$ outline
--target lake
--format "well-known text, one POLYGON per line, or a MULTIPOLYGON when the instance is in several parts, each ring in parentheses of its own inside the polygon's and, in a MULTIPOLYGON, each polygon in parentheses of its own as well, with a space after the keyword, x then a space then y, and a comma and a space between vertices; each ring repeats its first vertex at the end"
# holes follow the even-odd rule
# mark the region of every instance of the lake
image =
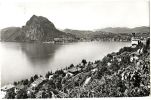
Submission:
POLYGON ((88 61, 93 61, 102 59, 103 57, 109 53, 113 52, 117 52, 120 48, 131 45, 130 42, 83 42, 67 43, 63 44, 43 43, 25 43, 5 42, 1 42, 0 44, 0 48, 1 56, 0 54, 1 60, 1 86, 17 81, 28 78, 36 74, 46 75, 44 74, 49 71, 54 71, 58 69, 64 68, 73 64, 75 65, 81 63, 82 59, 86 59, 88 61))

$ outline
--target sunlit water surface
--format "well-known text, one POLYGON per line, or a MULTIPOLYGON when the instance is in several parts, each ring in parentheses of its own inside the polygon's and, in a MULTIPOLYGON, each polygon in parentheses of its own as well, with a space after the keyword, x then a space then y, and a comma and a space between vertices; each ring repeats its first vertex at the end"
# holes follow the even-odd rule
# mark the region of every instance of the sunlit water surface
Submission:
POLYGON ((20 80, 28 78, 33 75, 35 74, 39 74, 43 75, 50 70, 54 71, 58 69, 65 68, 65 67, 71 65, 69 64, 73 64, 75 65, 80 63, 82 59, 86 59, 88 61, 93 61, 101 59, 107 54, 112 52, 116 52, 121 48, 126 46, 130 46, 130 42, 81 42, 71 43, 61 44, 41 43, 24 43, 6 42, 2 42, 0 43, 1 61, 1 84, 2 86, 9 83, 20 80))

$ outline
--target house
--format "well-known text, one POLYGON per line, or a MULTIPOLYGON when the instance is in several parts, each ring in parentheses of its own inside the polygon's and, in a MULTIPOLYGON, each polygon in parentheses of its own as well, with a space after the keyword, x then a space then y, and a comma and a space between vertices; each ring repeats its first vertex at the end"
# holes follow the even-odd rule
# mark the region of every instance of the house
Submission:
POLYGON ((18 85, 16 86, 15 87, 15 91, 14 89, 15 93, 17 93, 24 88, 24 85, 18 85))
POLYGON ((120 62, 122 61, 122 58, 119 56, 117 56, 117 61, 120 62))
POLYGON ((140 39, 132 37, 131 41, 132 47, 134 45, 138 45, 140 41, 140 39))
POLYGON ((67 71, 74 74, 75 73, 76 73, 82 69, 78 67, 74 67, 67 70, 67 71))
POLYGON ((35 87, 36 87, 46 79, 43 77, 39 77, 39 78, 32 83, 31 83, 30 87, 27 88, 27 93, 30 94, 30 93, 35 91, 35 87))
POLYGON ((146 37, 142 39, 141 40, 141 44, 142 42, 145 46, 147 42, 149 39, 150 41, 150 37, 146 37))
POLYGON ((50 75, 49 78, 49 80, 52 80, 53 75, 50 75))
POLYGON ((2 87, 1 88, 2 91, 6 91, 12 88, 14 88, 14 85, 10 84, 8 85, 6 85, 2 87))
POLYGON ((142 49, 138 49, 137 52, 137 53, 141 54, 143 50, 143 47, 142 49))
POLYGON ((6 95, 6 91, 2 91, 1 90, 0 99, 4 99, 6 95))
POLYGON ((54 42, 62 42, 63 40, 63 38, 54 38, 54 42))
POLYGON ((74 75, 72 73, 68 72, 67 72, 65 77, 67 78, 68 77, 72 77, 74 75))
POLYGON ((141 39, 141 44, 142 42, 145 46, 146 44, 146 39, 141 39))
POLYGON ((97 67, 97 64, 92 64, 92 67, 95 68, 97 67))
POLYGON ((91 70, 92 73, 96 72, 98 69, 99 68, 95 68, 91 70))
POLYGON ((134 48, 141 42, 138 36, 137 38, 135 35, 135 33, 132 33, 133 37, 131 38, 131 42, 132 48, 134 48))
POLYGON ((32 83, 31 86, 32 87, 36 87, 41 83, 43 82, 45 78, 43 77, 41 77, 39 78, 32 83))
POLYGON ((85 86, 90 82, 91 78, 92 77, 88 77, 85 81, 83 85, 83 88, 85 86))
POLYGON ((15 88, 15 86, 11 84, 7 85, 6 85, 2 87, 1 88, 0 95, 0 99, 5 99, 5 97, 7 93, 7 91, 15 88))

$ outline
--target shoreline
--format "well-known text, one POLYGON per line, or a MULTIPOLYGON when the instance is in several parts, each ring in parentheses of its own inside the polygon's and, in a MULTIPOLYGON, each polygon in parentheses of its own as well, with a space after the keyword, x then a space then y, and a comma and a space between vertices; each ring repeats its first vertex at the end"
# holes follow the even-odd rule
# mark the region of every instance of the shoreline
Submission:
POLYGON ((64 43, 69 43, 82 42, 96 42, 94 41, 99 42, 130 42, 132 41, 128 41, 122 40, 123 41, 119 40, 115 41, 109 40, 76 40, 74 41, 63 41, 59 42, 51 41, 0 41, 2 43, 3 43, 7 42, 5 43, 9 42, 22 43, 51 43, 55 44, 64 43))
MULTIPOLYGON (((117 42, 103 41, 104 42, 99 41, 101 42, 95 41, 91 42, 81 42, 67 43, 61 45, 64 45, 78 44, 81 43, 89 43, 93 45, 95 43, 97 43, 98 46, 98 43, 109 43, 113 44, 111 43, 119 44, 120 43, 121 45, 121 42, 117 42)), ((114 50, 110 50, 110 52, 108 52, 98 57, 95 57, 95 59, 90 59, 92 58, 88 59, 90 58, 86 58, 87 61, 93 62, 97 60, 101 60, 103 57, 109 53, 113 52, 112 51, 116 52, 119 51, 120 47, 118 49, 114 50)), ((62 66, 61 65, 61 64, 58 66, 63 67, 62 68, 63 69, 64 68, 71 65, 72 63, 71 64, 70 63, 63 65, 62 63, 62 66)), ((28 79, 34 75, 32 72, 31 75, 26 77, 24 77, 21 79, 20 80, 23 80, 27 79, 28 77, 28 79)), ((72 64, 77 65, 80 63, 83 58, 80 58, 81 60, 75 61, 77 62, 72 64)), ((16 43, 8 42, 9 45, 9 43, 12 44, 20 44, 18 45, 22 44, 21 45, 25 43, 14 42, 16 43)), ((3 85, 2 84, 2 88, 5 84, 6 85, 10 84, 10 82, 5 81, 3 85)), ((130 42, 126 42, 126 44, 129 44, 125 46, 130 46, 131 45, 130 42)), ((46 44, 47 45, 45 46, 50 45, 59 45, 61 44, 53 44, 49 43, 51 44, 46 44)), ((45 74, 44 72, 39 74, 40 75, 45 75, 46 72, 47 74, 47 71, 45 71, 45 74)), ((61 68, 59 68, 58 68, 54 70, 52 70, 54 72, 58 69, 61 69, 61 68)), ((39 44, 41 45, 45 45, 45 44, 41 43, 39 44)), ((38 44, 36 43, 29 43, 32 44, 38 44)), ((125 45, 124 41, 122 44, 124 43, 124 45, 125 45)), ((16 80, 14 81, 20 81, 18 80, 16 80)), ((11 83, 12 84, 13 84, 12 80, 11 83)), ((53 66, 56 67, 57 67, 57 66, 53 66)), ((34 73, 37 74, 39 73, 34 73)), ((122 45, 121 47, 123 47, 122 45)), ((42 65, 41 67, 43 67, 42 65)), ((5 42, 4 43, 5 45, 5 42)), ((7 42, 6 43, 7 45, 7 42)), ((51 68, 50 70, 51 71, 51 68)))
MULTIPOLYGON (((81 62, 81 64, 75 65, 72 64, 68 67, 63 69, 57 70, 53 73, 48 71, 45 76, 42 76, 36 75, 30 78, 30 80, 28 79, 24 80, 21 82, 15 83, 14 81, 14 85, 13 88, 15 89, 19 86, 23 86, 23 88, 18 90, 24 90, 24 89, 31 92, 31 94, 33 90, 27 88, 31 87, 32 83, 37 82, 35 81, 39 80, 42 82, 44 82, 42 85, 47 85, 51 87, 51 90, 54 93, 50 93, 52 96, 52 94, 56 95, 55 92, 55 91, 64 93, 67 95, 71 88, 68 87, 69 84, 72 79, 75 79, 72 77, 80 77, 81 74, 84 78, 80 81, 82 81, 82 83, 76 83, 72 82, 77 85, 74 85, 77 87, 81 87, 81 84, 85 87, 85 86, 89 85, 90 79, 93 83, 94 80, 100 81, 103 82, 111 78, 112 80, 113 76, 117 77, 117 75, 121 75, 121 80, 123 80, 122 74, 120 74, 124 70, 120 67, 122 66, 126 66, 122 68, 124 68, 129 65, 130 66, 136 62, 130 61, 132 59, 129 57, 128 56, 140 49, 140 50, 144 48, 142 44, 141 46, 137 45, 139 46, 135 48, 127 47, 121 48, 118 52, 114 53, 108 54, 101 60, 96 61, 92 62, 87 62, 84 58, 81 62), (50 81, 59 81, 59 83, 54 83, 57 84, 58 84, 58 86, 52 87, 55 84, 51 83, 51 85, 50 85, 50 81), (65 80, 70 82, 63 82, 64 81, 63 80, 59 79, 59 77, 65 80), (67 78, 66 80, 65 76, 66 78, 69 74, 69 79, 67 78), (64 88, 67 90, 62 90, 62 88, 64 88), (22 85, 17 85, 20 84, 24 84, 24 86, 22 85), (118 66, 120 66, 119 68, 115 68, 118 66), (102 78, 102 77, 104 77, 104 81, 102 78), (62 86, 60 88, 59 84, 60 85, 62 86), (106 75, 109 77, 105 77, 106 75), (121 70, 123 70, 122 71, 118 71, 121 70), (32 82, 29 81, 33 80, 32 81, 32 82), (127 65, 125 65, 126 63, 127 65), (45 82, 43 81, 47 81, 45 82), (64 92, 65 91, 67 92, 64 92)), ((128 69, 133 70, 132 72, 133 74, 134 68, 129 67, 131 68, 128 69)), ((36 92, 35 91, 32 93, 39 93, 38 91, 36 92)), ((141 55, 144 55, 144 54, 143 50, 141 55)), ((40 83, 37 85, 38 88, 41 83, 40 83)), ((46 89, 44 89, 44 91, 48 90, 46 89)), ((104 83, 101 83, 98 85, 102 84, 104 83)), ((70 97, 70 95, 67 96, 68 97, 70 97)), ((73 86, 73 91, 74 89, 74 87, 73 86)), ((42 92, 43 90, 43 89, 41 90, 42 92)), ((10 92, 5 92, 8 93, 10 92)), ((128 94, 124 95, 125 96, 128 94)), ((62 96, 65 97, 66 97, 66 96, 62 96)), ((149 52, 148 50, 147 52, 149 52)), ((142 57, 144 56, 140 56, 142 57)), ((117 80, 116 78, 115 80, 117 80)), ((35 85, 34 87, 36 87, 35 85)), ((126 85, 125 87, 127 87, 126 85)), ((15 91, 14 89, 13 91, 15 91)), ((148 55, 147 56, 148 58, 148 55)), ((91 85, 90 86, 91 88, 91 85)))

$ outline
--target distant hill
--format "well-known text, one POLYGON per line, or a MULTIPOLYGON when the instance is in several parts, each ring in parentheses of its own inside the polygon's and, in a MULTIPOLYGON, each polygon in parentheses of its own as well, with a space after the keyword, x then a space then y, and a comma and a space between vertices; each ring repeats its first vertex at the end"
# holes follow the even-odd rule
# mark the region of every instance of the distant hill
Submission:
POLYGON ((78 38, 82 38, 90 40, 96 40, 111 41, 130 41, 132 36, 133 31, 134 32, 137 34, 135 35, 139 37, 143 37, 145 38, 150 36, 150 27, 143 26, 143 27, 130 28, 122 27, 110 28, 112 27, 101 29, 99 29, 94 31, 86 30, 87 31, 83 30, 77 30, 67 29, 63 30, 64 32, 69 33, 76 36, 78 38))
POLYGON ((76 30, 68 29, 64 29, 66 30, 62 30, 64 31, 62 32, 69 33, 76 36, 78 38, 85 38, 89 36, 91 34, 93 34, 93 31, 86 30, 88 31, 84 30, 76 30))
POLYGON ((131 33, 135 32, 139 36, 145 36, 145 37, 149 36, 150 32, 150 27, 145 27, 147 26, 133 28, 121 27, 116 27, 114 28, 110 27, 102 29, 98 29, 94 31, 88 30, 78 30, 66 29, 61 31, 57 29, 56 28, 54 24, 46 18, 45 17, 33 15, 26 23, 26 25, 21 27, 11 27, 5 28, 0 31, 1 38, 0 40, 3 41, 12 41, 25 42, 36 41, 41 42, 45 42, 54 40, 54 38, 64 38, 68 41, 71 40, 71 41, 84 39, 87 40, 97 40, 101 39, 106 40, 111 40, 122 41, 119 39, 126 40, 130 40, 131 34, 131 33))
POLYGON ((73 35, 67 34, 63 32, 58 30, 59 29, 56 29, 54 24, 46 18, 45 17, 33 15, 27 22, 25 26, 22 26, 22 28, 17 27, 13 27, 2 29, 1 36, 1 40, 4 41, 50 41, 54 39, 55 38, 68 37, 72 37, 73 39, 73 35))
POLYGON ((86 30, 87 31, 83 30, 77 30, 67 29, 63 30, 64 32, 69 33, 70 33, 77 36, 78 37, 84 37, 89 35, 90 36, 103 34, 107 34, 111 33, 115 34, 119 33, 123 34, 121 33, 126 33, 130 34, 134 32, 137 33, 149 33, 150 31, 150 27, 143 26, 143 27, 128 28, 126 27, 118 27, 114 28, 110 27, 102 29, 98 29, 94 31, 86 30))
POLYGON ((1 40, 4 41, 10 41, 15 40, 15 38, 19 35, 19 31, 22 29, 18 27, 9 27, 7 28, 2 29, 0 33, 1 33, 1 40))
POLYGON ((114 28, 110 27, 102 29, 97 29, 97 31, 111 32, 114 33, 133 33, 131 32, 140 33, 146 33, 150 31, 150 27, 143 26, 141 27, 130 28, 124 27, 116 27, 114 28))

